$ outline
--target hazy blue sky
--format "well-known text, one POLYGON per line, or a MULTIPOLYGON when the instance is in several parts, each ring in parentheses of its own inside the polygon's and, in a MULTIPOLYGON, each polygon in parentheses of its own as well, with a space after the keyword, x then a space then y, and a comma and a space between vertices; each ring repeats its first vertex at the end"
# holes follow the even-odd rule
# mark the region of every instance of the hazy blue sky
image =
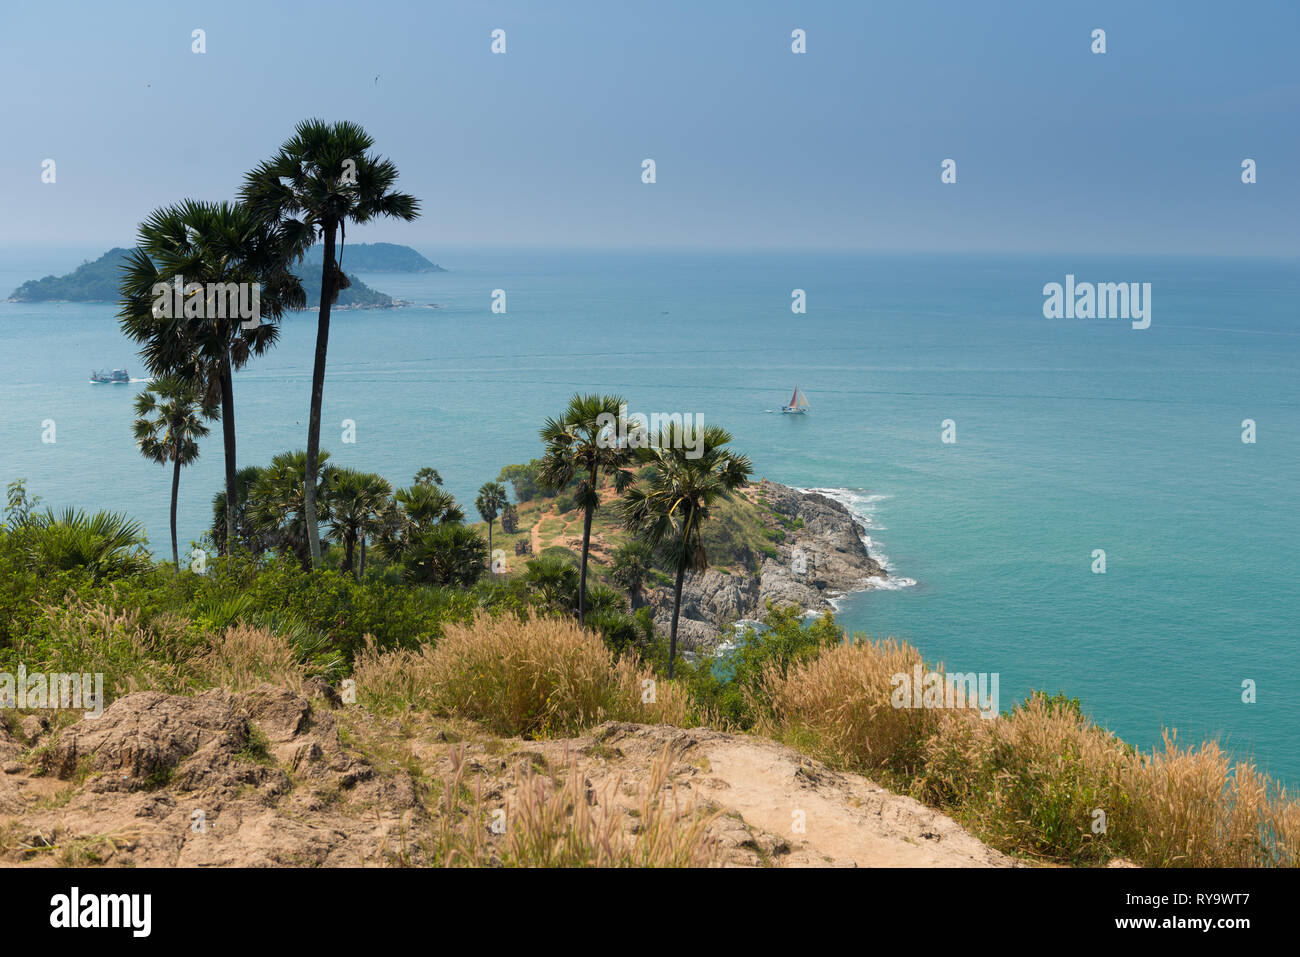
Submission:
POLYGON ((269 155, 307 115, 359 121, 402 170, 401 186, 423 199, 425 214, 416 224, 381 225, 348 237, 448 248, 460 244, 659 245, 1300 254, 1300 4, 1293 2, 797 2, 354 2, 63 2, 8 3, 0 14, 0 243, 130 243, 137 223, 155 207, 184 198, 232 198, 245 170, 269 155), (1246 156, 1258 162, 1258 184, 1242 185, 1239 165, 1246 156), (940 184, 940 163, 957 160, 957 185, 940 184), (489 52, 492 29, 507 30, 507 54, 489 52), (1106 29, 1108 53, 1090 53, 1090 32, 1106 29), (641 160, 657 161, 658 183, 641 184, 641 160), (807 30, 808 53, 792 54, 790 33, 807 30), (41 183, 41 161, 57 161, 57 183, 41 183), (190 52, 194 28, 206 30, 207 53, 190 52))

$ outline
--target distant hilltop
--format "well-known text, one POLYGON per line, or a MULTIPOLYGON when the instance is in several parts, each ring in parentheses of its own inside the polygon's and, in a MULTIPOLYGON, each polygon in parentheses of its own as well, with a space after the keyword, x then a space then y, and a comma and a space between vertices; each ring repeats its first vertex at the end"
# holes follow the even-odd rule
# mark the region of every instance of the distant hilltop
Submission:
MULTIPOLYGON (((359 244, 344 244, 336 254, 347 268, 361 272, 423 273, 447 272, 444 268, 430 261, 411 247, 388 243, 363 243, 359 244)), ((323 246, 317 245, 310 249, 304 259, 304 266, 314 266, 319 271, 323 258, 323 246)))
POLYGON ((96 260, 85 262, 71 273, 61 277, 50 275, 38 280, 31 280, 20 285, 10 296, 10 300, 27 302, 47 301, 109 302, 118 300, 118 284, 121 275, 119 267, 130 253, 130 249, 115 247, 96 260))
MULTIPOLYGON (((115 247, 96 260, 86 262, 65 276, 50 276, 22 283, 10 296, 11 301, 28 302, 51 301, 86 302, 116 302, 119 297, 120 267, 131 252, 129 248, 115 247)), ((409 247, 387 243, 345 245, 342 250, 351 286, 339 293, 335 308, 392 308, 401 304, 391 297, 368 286, 353 274, 351 270, 370 272, 423 273, 447 271, 409 247)), ((320 246, 313 246, 295 272, 302 282, 309 310, 316 308, 320 297, 320 271, 324 252, 320 246)))

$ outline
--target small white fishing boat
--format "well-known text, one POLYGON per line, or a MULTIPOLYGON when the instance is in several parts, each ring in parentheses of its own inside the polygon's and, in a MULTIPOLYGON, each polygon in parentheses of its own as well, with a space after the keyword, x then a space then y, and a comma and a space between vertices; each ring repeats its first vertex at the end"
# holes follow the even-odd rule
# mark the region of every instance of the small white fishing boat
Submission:
POLYGON ((130 378, 128 372, 123 369, 113 369, 111 373, 97 370, 92 372, 89 380, 93 383, 130 383, 130 378))

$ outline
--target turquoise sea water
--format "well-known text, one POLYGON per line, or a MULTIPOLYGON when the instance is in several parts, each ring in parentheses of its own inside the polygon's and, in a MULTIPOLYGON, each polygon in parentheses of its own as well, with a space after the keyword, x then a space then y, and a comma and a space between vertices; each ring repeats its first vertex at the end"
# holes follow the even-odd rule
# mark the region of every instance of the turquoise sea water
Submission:
MULTIPOLYGON (((1300 783, 1300 682, 1297 473, 1300 462, 1300 265, 1294 262, 1129 258, 423 249, 452 272, 419 276, 361 275, 378 290, 437 307, 335 314, 325 397, 323 443, 339 464, 365 467, 405 484, 420 466, 434 465, 465 506, 502 465, 538 455, 537 427, 575 391, 621 391, 635 411, 697 413, 732 430, 762 476, 798 486, 835 489, 869 520, 872 547, 905 586, 853 595, 842 603, 842 624, 874 636, 906 636, 928 657, 962 671, 999 672, 1003 709, 1035 687, 1078 695, 1094 718, 1143 748, 1158 743, 1161 727, 1178 728, 1180 740, 1216 734, 1292 783, 1300 783), (1069 273, 1082 281, 1151 282, 1154 319, 1144 332, 1116 320, 1046 320, 1041 287, 1069 273), (798 384, 814 405, 807 418, 772 414, 798 384), (489 312, 496 287, 507 290, 507 315, 489 312), (794 288, 807 292, 808 314, 790 313, 794 288), (356 444, 339 442, 343 419, 356 420, 356 444), (1245 678, 1258 684, 1258 704, 1240 702, 1245 678), (1092 574, 1092 551, 1106 550, 1107 574, 1092 574), (957 443, 940 442, 944 419, 956 422, 957 443), (1258 442, 1240 441, 1246 418, 1257 422, 1258 442)), ((0 303, 0 482, 23 475, 48 504, 125 509, 145 521, 155 547, 166 552, 169 471, 139 458, 129 432, 134 387, 87 384, 91 367, 124 366, 143 376, 132 347, 118 332, 112 305, 0 303), (44 419, 56 420, 57 444, 40 442, 44 419)), ((285 321, 279 347, 235 378, 240 464, 257 464, 304 442, 316 316, 302 312, 285 321)), ((221 443, 215 434, 181 480, 181 541, 200 535, 221 477, 221 443)), ((67 271, 102 248, 74 251, 0 250, 0 295, 32 277, 67 271)))

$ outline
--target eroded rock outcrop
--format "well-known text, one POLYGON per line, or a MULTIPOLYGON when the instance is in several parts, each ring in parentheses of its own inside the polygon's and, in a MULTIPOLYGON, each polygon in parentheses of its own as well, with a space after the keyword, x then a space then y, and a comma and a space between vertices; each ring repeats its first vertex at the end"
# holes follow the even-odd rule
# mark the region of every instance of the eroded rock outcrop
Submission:
POLYGON ((383 859, 389 833, 409 826, 423 813, 408 772, 377 775, 368 758, 343 745, 328 694, 309 699, 287 688, 263 685, 242 694, 216 688, 191 697, 144 691, 118 698, 98 719, 86 718, 49 736, 50 740, 8 765, 0 787, 0 815, 20 815, 22 839, 3 848, 12 863, 96 863, 165 866, 241 866, 354 864, 383 859))
POLYGON ((646 800, 671 800, 689 815, 701 815, 713 849, 708 860, 724 866, 1014 866, 1014 862, 979 842, 948 817, 853 774, 838 772, 771 740, 698 728, 607 722, 578 737, 543 740, 498 739, 467 723, 454 725, 418 712, 389 718, 352 705, 333 710, 328 699, 265 684, 243 694, 217 689, 190 697, 145 691, 120 698, 100 717, 49 731, 35 748, 0 724, 0 749, 13 758, 0 776, 0 862, 6 865, 211 866, 350 866, 438 864, 437 833, 448 822, 478 836, 480 865, 501 863, 506 837, 485 825, 497 812, 519 808, 542 792, 553 795, 569 780, 579 781, 590 812, 631 836, 646 824, 646 800), (448 792, 478 811, 444 807, 448 792))

